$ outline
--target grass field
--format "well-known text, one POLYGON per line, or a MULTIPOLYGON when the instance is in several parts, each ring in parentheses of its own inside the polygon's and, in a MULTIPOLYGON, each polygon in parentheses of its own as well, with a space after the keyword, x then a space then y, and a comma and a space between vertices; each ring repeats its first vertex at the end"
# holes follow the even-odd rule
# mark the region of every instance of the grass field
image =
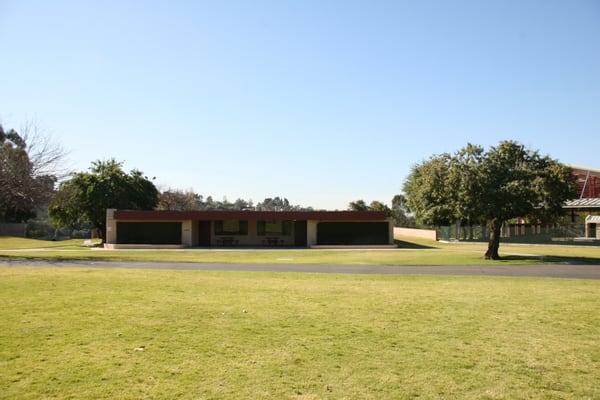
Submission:
POLYGON ((0 269, 0 398, 140 399, 269 398, 309 399, 424 398, 509 399, 520 398, 576 399, 600 397, 600 281, 552 279, 408 276, 399 277, 305 274, 180 271, 25 268, 4 267, 0 269))
POLYGON ((406 242, 399 242, 399 249, 373 250, 288 250, 284 249, 268 250, 213 250, 197 249, 175 250, 115 250, 89 249, 81 246, 82 241, 51 242, 29 239, 0 237, 0 259, 5 258, 67 260, 157 261, 219 263, 318 264, 407 265, 468 265, 508 263, 513 264, 533 264, 545 262, 555 263, 559 262, 600 263, 600 246, 536 245, 525 245, 503 244, 499 250, 505 259, 500 261, 483 261, 486 245, 481 243, 459 244, 452 244, 416 239, 406 242))
POLYGON ((81 249, 83 245, 84 240, 80 239, 73 239, 58 241, 39 240, 35 239, 16 237, 4 236, 0 236, 0 250, 5 249, 37 249, 41 248, 52 249, 81 249))

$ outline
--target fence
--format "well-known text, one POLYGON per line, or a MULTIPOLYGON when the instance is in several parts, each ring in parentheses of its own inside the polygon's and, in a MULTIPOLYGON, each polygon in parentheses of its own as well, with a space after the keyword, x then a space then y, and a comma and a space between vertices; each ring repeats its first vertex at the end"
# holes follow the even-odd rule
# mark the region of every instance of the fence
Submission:
MULTIPOLYGON (((501 230, 501 237, 503 242, 516 243, 568 243, 572 244, 575 242, 582 243, 586 243, 585 236, 585 224, 545 225, 517 224, 504 224, 501 230)), ((469 226, 453 225, 438 228, 438 235, 440 240, 451 241, 487 241, 489 238, 489 230, 484 226, 469 226)))

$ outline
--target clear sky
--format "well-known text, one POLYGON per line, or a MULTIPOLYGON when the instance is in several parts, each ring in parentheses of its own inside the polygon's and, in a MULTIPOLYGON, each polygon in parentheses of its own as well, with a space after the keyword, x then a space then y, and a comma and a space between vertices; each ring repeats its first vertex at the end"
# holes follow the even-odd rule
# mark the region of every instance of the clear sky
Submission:
POLYGON ((86 169, 92 160, 112 157, 125 162, 126 169, 139 168, 163 187, 192 188, 200 193, 231 200, 240 197, 257 200, 276 195, 287 196, 291 202, 323 208, 343 208, 353 199, 389 201, 399 191, 411 165, 435 153, 455 150, 468 142, 489 145, 503 139, 514 139, 566 162, 600 167, 600 1, 388 1, 161 1, 0 1, 0 119, 7 129, 34 118, 70 151, 71 165, 77 169, 86 169))

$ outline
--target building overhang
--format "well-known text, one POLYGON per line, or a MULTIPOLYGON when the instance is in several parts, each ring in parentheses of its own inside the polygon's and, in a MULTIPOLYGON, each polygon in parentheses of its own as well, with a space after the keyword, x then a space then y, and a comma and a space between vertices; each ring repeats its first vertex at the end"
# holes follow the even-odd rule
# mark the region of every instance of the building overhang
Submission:
POLYGON ((583 198, 577 199, 567 201, 563 207, 563 208, 568 209, 600 209, 600 198, 583 198))
POLYGON ((230 211, 226 210, 220 211, 192 211, 126 210, 115 210, 113 218, 120 221, 174 221, 197 220, 309 220, 332 221, 383 221, 387 220, 386 212, 376 211, 230 211))

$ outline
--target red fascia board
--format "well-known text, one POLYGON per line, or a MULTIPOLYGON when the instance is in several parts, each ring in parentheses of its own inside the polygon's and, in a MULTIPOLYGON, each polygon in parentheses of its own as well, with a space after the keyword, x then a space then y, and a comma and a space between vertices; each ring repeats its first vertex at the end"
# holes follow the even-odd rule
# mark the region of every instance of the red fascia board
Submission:
POLYGON ((263 211, 156 211, 134 210, 116 210, 114 214, 114 219, 124 221, 173 221, 196 220, 306 220, 341 221, 382 221, 386 220, 385 212, 373 211, 283 211, 279 212, 263 211))

